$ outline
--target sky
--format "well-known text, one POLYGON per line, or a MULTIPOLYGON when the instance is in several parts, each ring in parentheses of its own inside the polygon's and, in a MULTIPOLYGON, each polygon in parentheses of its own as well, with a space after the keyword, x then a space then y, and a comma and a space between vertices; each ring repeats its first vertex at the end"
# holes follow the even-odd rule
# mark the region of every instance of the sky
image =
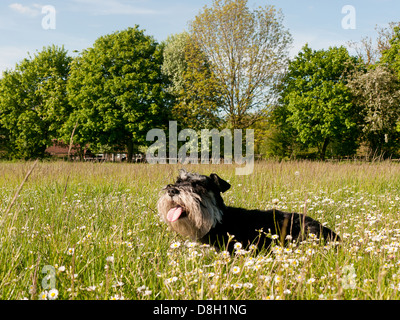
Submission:
MULTIPOLYGON (((14 68, 18 62, 46 46, 53 45, 64 46, 72 56, 91 46, 98 37, 137 25, 160 42, 164 40, 170 35, 182 32, 188 29, 188 23, 206 6, 211 6, 213 0, 43 0, 24 1, 20 0, 0 0, 0 75, 5 70, 14 68)), ((307 42, 312 49, 327 49, 331 46, 347 45, 349 41, 359 41, 364 37, 376 38, 376 26, 385 27, 391 22, 400 22, 400 0, 248 0, 248 7, 253 8, 260 6, 273 5, 283 11, 285 27, 289 29, 294 41, 290 53, 293 57, 307 42)))

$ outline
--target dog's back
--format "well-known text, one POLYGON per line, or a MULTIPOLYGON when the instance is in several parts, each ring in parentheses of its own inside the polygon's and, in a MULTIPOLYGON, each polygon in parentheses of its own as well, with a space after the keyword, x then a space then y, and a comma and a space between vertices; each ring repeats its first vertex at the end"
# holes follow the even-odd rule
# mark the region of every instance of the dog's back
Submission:
POLYGON ((260 249, 269 247, 271 243, 271 237, 277 235, 279 240, 284 240, 288 239, 297 240, 303 240, 310 234, 314 234, 316 238, 326 241, 340 241, 339 236, 331 230, 309 216, 302 215, 295 213, 287 213, 276 210, 269 210, 265 211, 259 210, 246 210, 241 208, 229 207, 225 208, 222 222, 218 224, 204 237, 199 241, 206 243, 233 251, 233 247, 236 242, 242 243, 244 247, 254 244, 260 249))

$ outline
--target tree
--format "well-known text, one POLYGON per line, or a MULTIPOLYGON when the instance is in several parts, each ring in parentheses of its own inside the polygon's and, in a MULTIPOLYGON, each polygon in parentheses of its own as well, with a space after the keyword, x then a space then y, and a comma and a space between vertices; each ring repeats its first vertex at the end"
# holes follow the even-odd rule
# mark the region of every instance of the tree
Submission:
POLYGON ((72 63, 71 74, 68 84, 69 101, 75 109, 64 129, 65 136, 68 140, 75 125, 74 142, 82 145, 89 144, 92 150, 116 151, 121 150, 128 150, 128 161, 131 161, 134 152, 141 145, 146 144, 146 132, 155 127, 161 127, 167 123, 169 108, 165 98, 164 79, 161 70, 163 55, 163 48, 152 38, 136 27, 104 36, 96 40, 92 48, 86 50, 72 63))
POLYGON ((382 53, 382 57, 379 63, 392 70, 396 73, 398 78, 400 79, 400 23, 396 24, 392 24, 392 32, 390 33, 391 37, 388 44, 385 48, 382 53))
POLYGON ((162 68, 163 72, 170 80, 167 90, 174 99, 172 111, 172 118, 177 121, 182 128, 200 129, 217 127, 220 121, 218 114, 218 109, 221 104, 221 95, 218 83, 214 75, 210 69, 210 65, 205 56, 192 40, 187 32, 175 35, 169 37, 166 42, 164 52, 164 59, 162 68))
POLYGON ((400 23, 391 22, 387 28, 377 28, 378 34, 376 41, 369 38, 362 39, 361 44, 356 46, 357 53, 360 58, 361 63, 359 67, 355 69, 348 84, 354 96, 354 103, 362 110, 363 124, 362 123, 363 139, 369 148, 369 153, 387 156, 391 156, 395 154, 399 151, 399 134, 396 130, 396 125, 400 125, 400 86, 399 82, 400 72, 400 23))
POLYGON ((10 157, 29 159, 31 158, 44 157, 45 148, 52 144, 52 139, 57 139, 59 135, 59 130, 71 111, 66 95, 66 86, 72 58, 68 56, 65 48, 54 46, 45 48, 41 51, 17 64, 15 70, 8 70, 3 73, 3 77, 0 81, 0 125, 6 133, 6 148, 10 157))
POLYGON ((398 151, 399 134, 396 130, 396 125, 400 118, 400 83, 398 78, 394 75, 392 71, 381 65, 369 68, 365 71, 360 70, 355 72, 348 84, 354 96, 354 104, 358 105, 362 112, 363 122, 362 126, 364 139, 367 143, 371 154, 390 156, 398 151))
POLYGON ((353 104, 350 90, 346 85, 346 74, 355 62, 354 58, 350 57, 346 48, 342 47, 335 47, 324 50, 314 51, 306 44, 300 53, 290 62, 288 72, 285 77, 282 88, 281 106, 277 109, 281 116, 286 116, 282 121, 297 131, 297 139, 308 146, 317 148, 320 159, 325 158, 328 145, 334 145, 340 148, 335 150, 336 155, 349 155, 356 151, 359 127, 358 111, 353 104))
POLYGON ((221 93, 222 102, 221 106, 222 112, 226 114, 228 123, 233 128, 243 128, 248 127, 258 119, 271 101, 271 87, 277 83, 286 65, 289 45, 291 41, 291 37, 288 31, 283 27, 283 14, 272 6, 260 7, 251 11, 247 6, 247 0, 214 0, 211 8, 205 7, 190 24, 190 36, 193 45, 203 53, 209 63, 211 73, 217 82, 221 93))

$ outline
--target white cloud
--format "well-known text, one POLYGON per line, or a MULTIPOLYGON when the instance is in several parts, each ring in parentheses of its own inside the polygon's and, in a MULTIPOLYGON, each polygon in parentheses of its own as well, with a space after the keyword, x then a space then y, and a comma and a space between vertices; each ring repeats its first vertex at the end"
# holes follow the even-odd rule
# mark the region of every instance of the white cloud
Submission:
POLYGON ((31 6, 25 6, 19 3, 13 3, 9 5, 9 8, 21 14, 26 15, 33 17, 38 16, 41 12, 42 5, 34 4, 31 6))

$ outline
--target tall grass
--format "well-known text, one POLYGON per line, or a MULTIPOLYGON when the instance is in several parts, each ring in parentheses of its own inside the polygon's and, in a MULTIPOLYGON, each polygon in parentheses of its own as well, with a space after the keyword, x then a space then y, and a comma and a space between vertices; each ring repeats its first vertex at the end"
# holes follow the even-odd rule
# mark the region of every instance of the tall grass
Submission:
POLYGON ((0 299, 43 299, 50 289, 48 275, 56 282, 51 284, 58 290, 58 299, 318 299, 396 299, 400 297, 400 229, 399 225, 400 203, 400 165, 388 162, 368 163, 265 162, 256 165, 253 174, 248 176, 235 176, 234 165, 189 165, 185 169, 206 174, 214 172, 230 182, 233 187, 222 196, 228 205, 264 209, 272 208, 272 199, 278 199, 277 209, 305 213, 321 221, 338 233, 343 240, 340 246, 326 246, 313 239, 283 249, 279 244, 258 255, 242 250, 231 256, 183 238, 171 232, 160 221, 156 211, 157 194, 163 186, 174 181, 180 166, 164 165, 96 163, 38 163, 13 200, 33 163, 0 163, 0 209, 2 225, 0 231, 0 299), (49 266, 55 273, 50 275, 49 266))

